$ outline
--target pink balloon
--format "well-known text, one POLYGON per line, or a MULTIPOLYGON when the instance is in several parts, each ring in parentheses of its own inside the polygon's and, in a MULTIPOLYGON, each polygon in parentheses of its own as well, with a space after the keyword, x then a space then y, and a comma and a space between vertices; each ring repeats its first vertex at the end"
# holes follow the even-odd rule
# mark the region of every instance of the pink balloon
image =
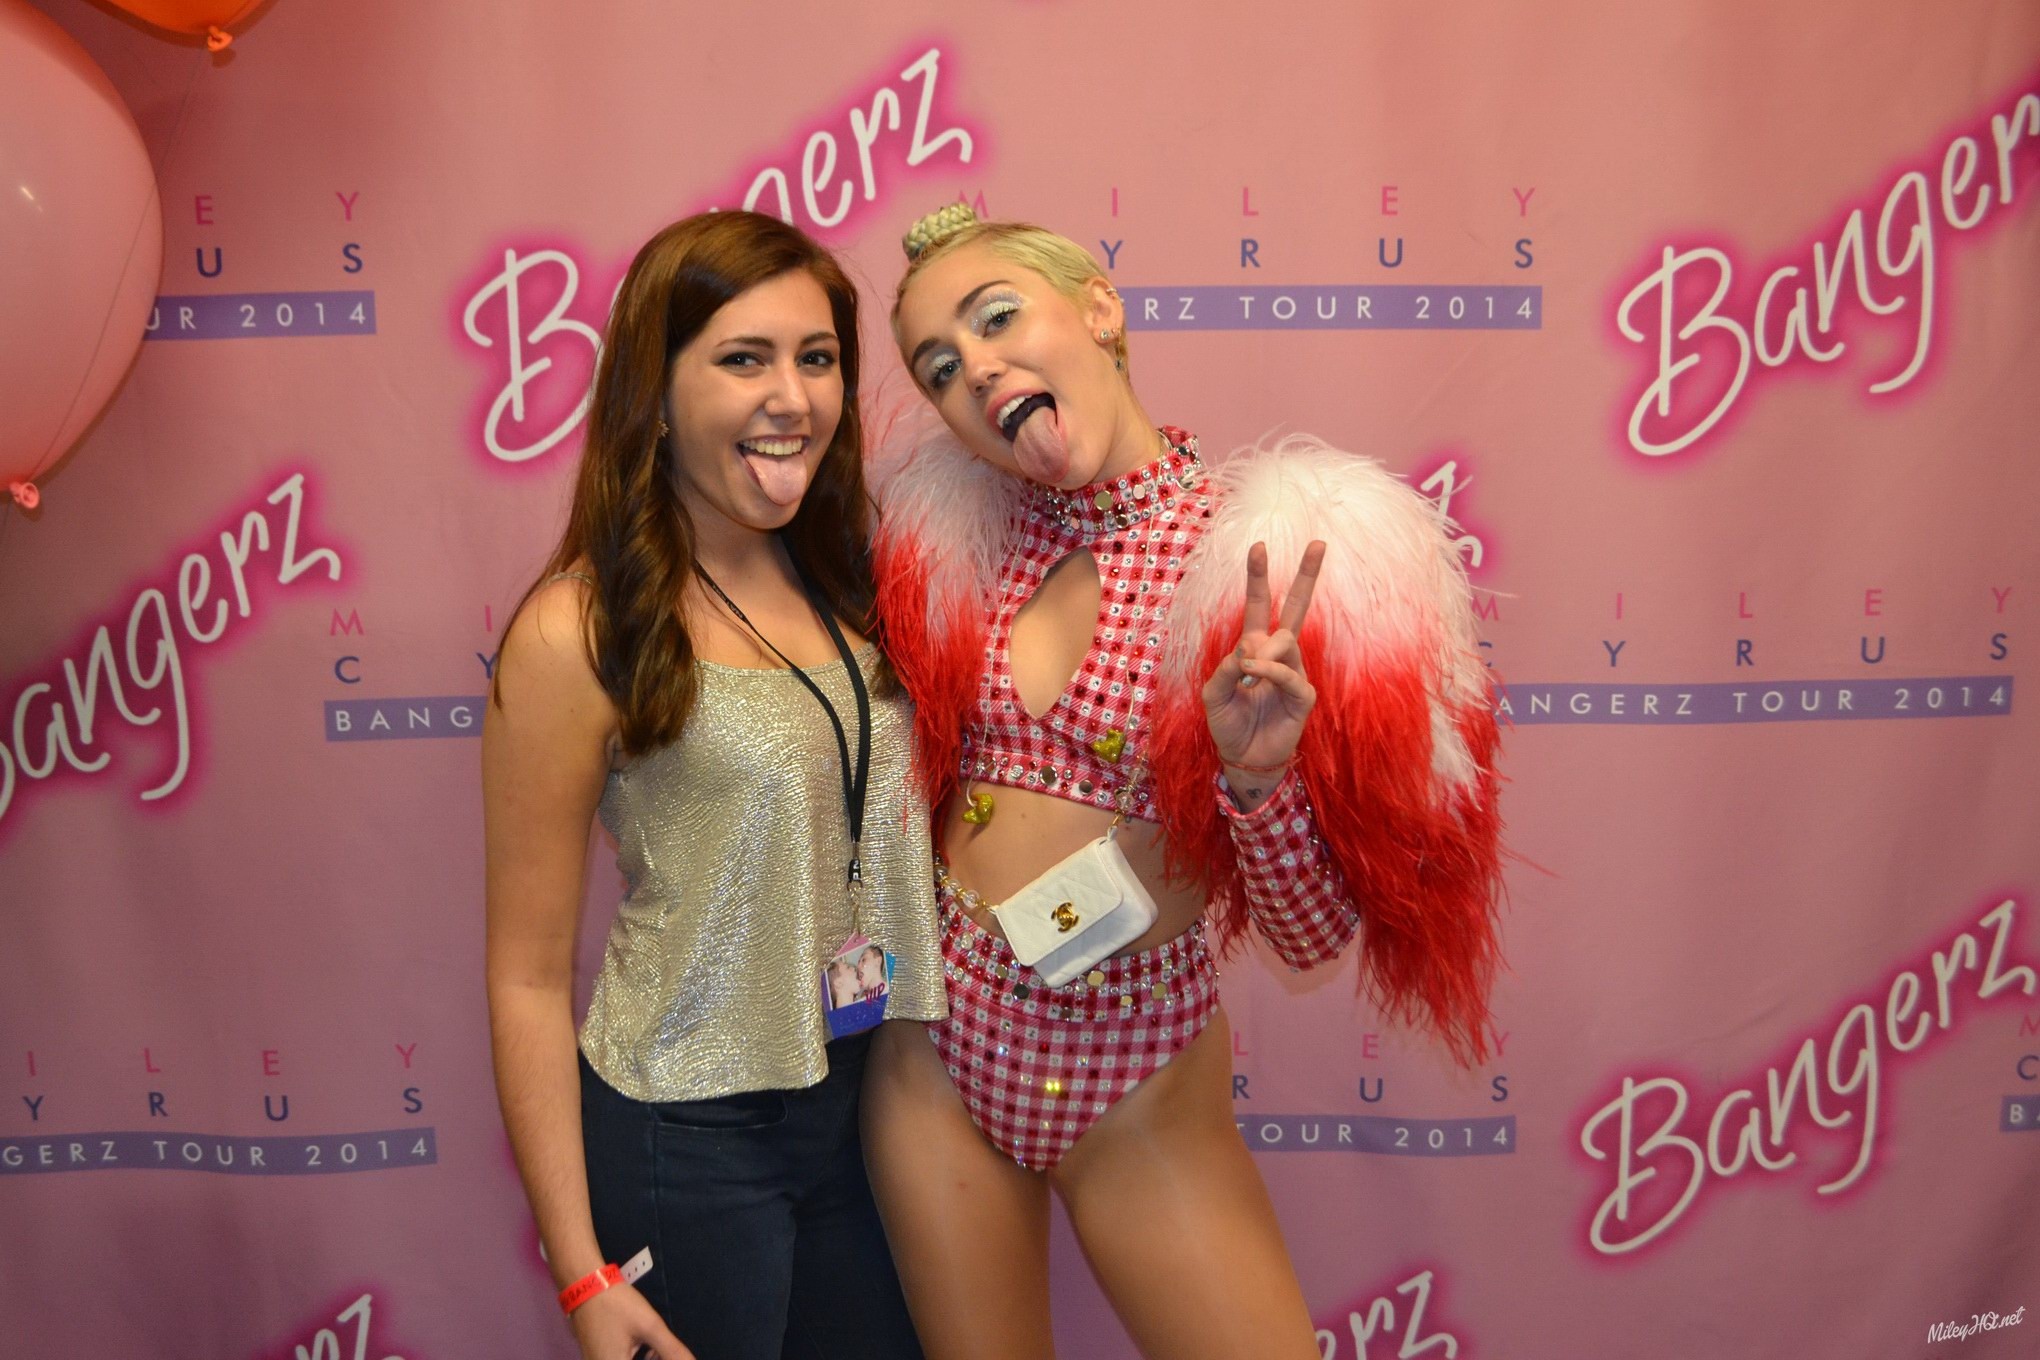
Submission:
POLYGON ((54 22, 19 0, 0 0, 0 394, 0 493, 29 509, 35 499, 30 479, 60 459, 107 404, 140 347, 159 281, 162 257, 162 218, 153 169, 143 140, 119 93, 85 51, 54 22))

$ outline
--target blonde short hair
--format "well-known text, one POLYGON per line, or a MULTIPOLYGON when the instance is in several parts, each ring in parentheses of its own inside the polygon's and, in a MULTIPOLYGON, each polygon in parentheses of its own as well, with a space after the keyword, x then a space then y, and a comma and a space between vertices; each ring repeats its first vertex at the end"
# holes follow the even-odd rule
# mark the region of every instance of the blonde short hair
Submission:
MULTIPOLYGON (((982 243, 992 252, 1038 274, 1076 307, 1086 304, 1085 288, 1093 279, 1110 279, 1093 255, 1073 240, 1034 224, 1019 222, 988 222, 980 220, 968 203, 952 202, 918 220, 901 240, 909 265, 898 286, 891 316, 894 339, 899 342, 899 310, 906 290, 919 271, 949 253, 973 242, 982 243)), ((1122 325, 1113 343, 1114 358, 1121 372, 1131 372, 1126 333, 1122 325)))

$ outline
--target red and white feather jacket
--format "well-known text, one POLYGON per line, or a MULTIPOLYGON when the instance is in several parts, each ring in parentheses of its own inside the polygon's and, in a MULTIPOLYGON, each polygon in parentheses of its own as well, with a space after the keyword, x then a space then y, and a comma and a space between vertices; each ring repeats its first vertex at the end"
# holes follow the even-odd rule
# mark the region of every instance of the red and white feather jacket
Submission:
POLYGON ((1236 944, 1250 925, 1294 968, 1325 962, 1362 934, 1361 989, 1390 1016, 1429 1027, 1466 1063, 1485 1057, 1488 993, 1498 959, 1499 832, 1495 714, 1476 640, 1469 585, 1447 521, 1432 503, 1372 461, 1297 435, 1205 470, 1189 435, 1166 429, 1172 453, 1129 476, 1067 494, 1032 485, 973 458, 947 434, 921 429, 874 452, 867 474, 881 513, 874 545, 881 642, 916 705, 916 769, 937 814, 963 783, 1021 785, 1111 809, 1125 781, 1146 769, 1129 810, 1163 827, 1171 871, 1204 884, 1222 949, 1236 944), (1241 633, 1248 548, 1266 542, 1276 609, 1309 541, 1328 546, 1299 646, 1319 702, 1306 723, 1293 770, 1263 805, 1241 814, 1225 795, 1198 691, 1241 633), (1077 677, 1045 714, 1033 715, 1018 701, 1007 656, 1012 620, 1055 562, 1080 549, 1093 553, 1103 587, 1098 628, 1077 677))

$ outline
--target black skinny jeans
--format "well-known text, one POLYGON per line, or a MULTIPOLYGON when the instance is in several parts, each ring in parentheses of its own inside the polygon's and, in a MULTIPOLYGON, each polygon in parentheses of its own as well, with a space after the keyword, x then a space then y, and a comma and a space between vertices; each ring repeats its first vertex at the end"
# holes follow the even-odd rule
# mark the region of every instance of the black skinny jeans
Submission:
POLYGON ((622 1263, 648 1245, 655 1264, 636 1285, 699 1360, 920 1360, 921 1354, 866 1176, 858 1127, 859 1094, 871 1035, 867 1033, 829 1044, 829 1075, 807 1090, 750 1092, 704 1100, 649 1104, 623 1097, 581 1062, 582 1122, 595 1230, 606 1259, 622 1263))

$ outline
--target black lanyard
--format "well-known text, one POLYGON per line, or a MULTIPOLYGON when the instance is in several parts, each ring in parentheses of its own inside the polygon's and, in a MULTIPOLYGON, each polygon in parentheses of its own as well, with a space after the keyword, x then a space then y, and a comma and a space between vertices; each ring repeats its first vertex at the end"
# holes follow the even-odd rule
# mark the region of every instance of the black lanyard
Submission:
POLYGON ((810 604, 821 617, 846 668, 856 702, 859 734, 857 759, 853 770, 844 726, 832 702, 806 672, 783 654, 748 618, 697 561, 694 570, 738 620, 791 671, 821 705, 832 726, 839 750, 845 811, 852 845, 846 880, 852 885, 862 885, 859 853, 869 774, 869 755, 872 728, 868 692, 862 672, 828 602, 822 596, 801 559, 789 550, 789 556, 810 604))

